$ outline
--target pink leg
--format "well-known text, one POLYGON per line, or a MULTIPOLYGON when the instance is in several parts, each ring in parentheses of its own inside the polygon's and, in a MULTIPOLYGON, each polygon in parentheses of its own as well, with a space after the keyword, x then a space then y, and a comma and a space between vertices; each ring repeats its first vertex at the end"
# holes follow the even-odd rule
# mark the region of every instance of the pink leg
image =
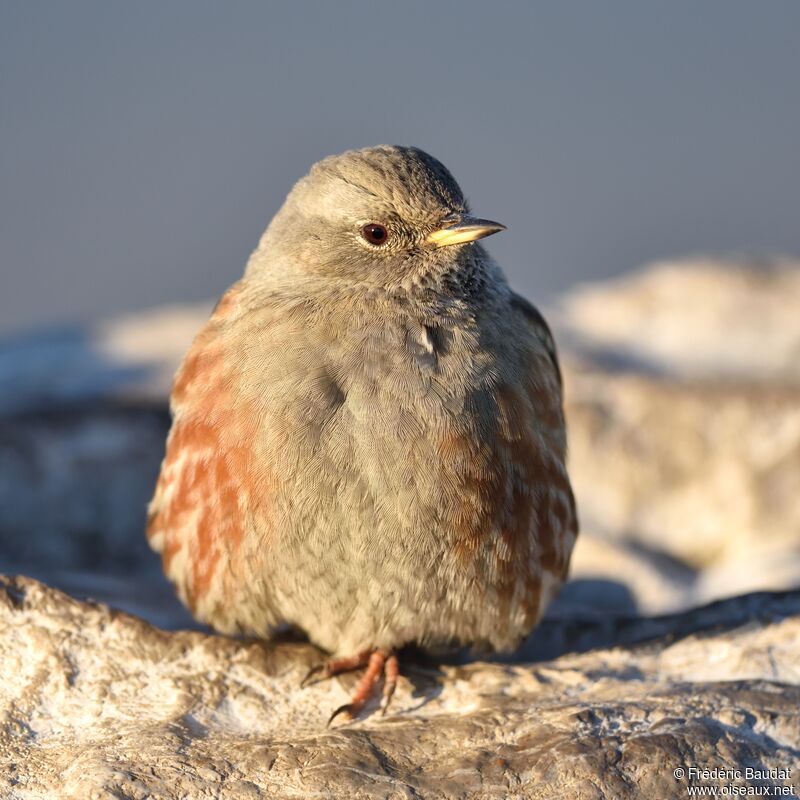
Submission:
POLYGON ((301 682, 301 688, 307 686, 310 679, 316 675, 320 675, 314 683, 333 677, 336 675, 355 670, 365 666, 368 662, 370 657, 371 651, 363 651, 352 656, 330 659, 327 661, 313 666, 306 675, 301 682))
POLYGON ((381 705, 381 714, 385 715, 390 703, 395 690, 399 674, 399 662, 397 656, 393 654, 386 659, 384 670, 384 682, 383 695, 381 705))
POLYGON ((372 694, 376 684, 380 678, 388 659, 396 661, 396 657, 390 656, 384 651, 376 650, 371 653, 367 667, 354 691, 350 702, 336 709, 331 716, 328 722, 329 727, 335 718, 341 714, 345 714, 350 719, 354 718, 364 706, 372 694))

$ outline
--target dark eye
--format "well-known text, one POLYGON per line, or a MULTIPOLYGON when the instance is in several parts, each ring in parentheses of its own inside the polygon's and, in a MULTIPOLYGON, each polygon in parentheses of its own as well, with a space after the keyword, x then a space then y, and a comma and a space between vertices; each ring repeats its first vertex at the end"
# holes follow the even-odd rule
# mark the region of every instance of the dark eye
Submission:
POLYGON ((388 237, 388 232, 386 227, 380 224, 374 223, 368 223, 362 227, 361 232, 362 237, 370 244, 378 246, 384 244, 388 237))

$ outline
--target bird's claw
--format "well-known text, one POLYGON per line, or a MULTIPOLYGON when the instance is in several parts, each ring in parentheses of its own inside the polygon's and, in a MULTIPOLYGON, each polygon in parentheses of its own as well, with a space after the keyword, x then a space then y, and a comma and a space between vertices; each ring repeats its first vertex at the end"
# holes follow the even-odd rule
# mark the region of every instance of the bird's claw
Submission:
POLYGON ((390 685, 392 686, 387 686, 387 690, 385 691, 381 700, 380 707, 380 712, 381 716, 386 716, 392 697, 394 693, 395 685, 390 685))
POLYGON ((325 679, 328 676, 324 675, 313 682, 311 678, 326 671, 326 663, 320 663, 311 667, 303 678, 300 683, 300 688, 302 689, 319 682, 325 679))
POLYGON ((331 725, 335 718, 342 714, 346 714, 348 718, 348 721, 353 721, 355 714, 357 711, 352 703, 347 703, 337 708, 337 709, 333 712, 328 720, 326 727, 330 728, 331 725))

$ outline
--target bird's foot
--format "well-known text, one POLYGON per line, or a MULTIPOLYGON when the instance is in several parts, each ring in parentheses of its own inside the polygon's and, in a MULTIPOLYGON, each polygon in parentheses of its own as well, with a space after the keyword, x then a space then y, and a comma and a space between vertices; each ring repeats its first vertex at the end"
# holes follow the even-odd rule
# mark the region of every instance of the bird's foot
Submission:
POLYGON ((353 671, 367 665, 372 651, 367 650, 359 653, 353 656, 331 659, 312 666, 308 673, 305 675, 300 684, 301 689, 343 673, 353 671), (312 681, 311 679, 317 677, 312 681))
MULTIPOLYGON (((328 720, 328 727, 338 716, 344 716, 350 720, 354 719, 363 708, 372 695, 382 675, 384 676, 384 681, 381 704, 381 714, 385 715, 395 690, 399 674, 399 663, 396 655, 383 650, 370 651, 351 658, 335 660, 329 664, 339 661, 347 662, 348 666, 338 670, 340 672, 356 668, 366 663, 366 670, 356 686, 349 703, 343 705, 336 709, 328 720), (360 659, 360 664, 354 663, 360 659)), ((328 672, 324 665, 319 671, 328 672)))

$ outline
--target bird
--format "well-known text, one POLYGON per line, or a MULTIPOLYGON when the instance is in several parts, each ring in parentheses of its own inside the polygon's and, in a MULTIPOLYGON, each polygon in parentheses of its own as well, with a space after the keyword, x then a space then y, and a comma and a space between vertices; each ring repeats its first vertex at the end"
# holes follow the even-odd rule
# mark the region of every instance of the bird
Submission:
POLYGON ((374 696, 385 714, 399 678, 399 649, 454 646, 512 651, 532 630, 565 580, 579 526, 567 468, 561 373, 553 337, 539 310, 511 289, 501 269, 479 240, 506 229, 503 224, 473 216, 457 182, 441 162, 416 147, 379 145, 324 158, 295 184, 247 262, 243 277, 224 293, 176 372, 171 397, 172 422, 156 487, 148 508, 147 537, 180 598, 198 620, 220 632, 268 638, 287 626, 301 631, 328 656, 307 675, 320 680, 364 668, 349 702, 332 713, 354 720, 374 696))

